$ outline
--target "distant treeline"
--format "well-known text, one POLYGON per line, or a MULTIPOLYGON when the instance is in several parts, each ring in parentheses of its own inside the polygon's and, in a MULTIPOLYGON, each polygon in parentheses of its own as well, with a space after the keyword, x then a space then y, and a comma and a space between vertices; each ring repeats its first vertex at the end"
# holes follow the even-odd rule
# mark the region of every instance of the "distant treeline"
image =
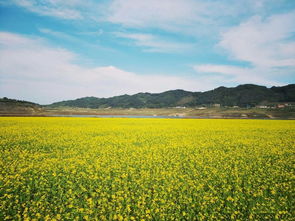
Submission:
POLYGON ((0 98, 0 106, 9 105, 14 105, 18 106, 31 107, 40 106, 39 104, 27 101, 14 99, 10 99, 6 97, 2 97, 4 98, 0 98))
POLYGON ((87 97, 72 100, 57 102, 47 106, 52 107, 61 107, 66 106, 70 107, 93 108, 156 108, 181 107, 188 107, 217 105, 226 106, 252 107, 261 104, 268 104, 282 102, 295 102, 295 84, 292 84, 280 87, 274 87, 268 88, 264 86, 260 86, 251 84, 246 84, 231 88, 223 87, 219 87, 213 90, 202 92, 193 92, 181 90, 172 90, 161 93, 140 93, 133 95, 124 95, 107 98, 87 97))

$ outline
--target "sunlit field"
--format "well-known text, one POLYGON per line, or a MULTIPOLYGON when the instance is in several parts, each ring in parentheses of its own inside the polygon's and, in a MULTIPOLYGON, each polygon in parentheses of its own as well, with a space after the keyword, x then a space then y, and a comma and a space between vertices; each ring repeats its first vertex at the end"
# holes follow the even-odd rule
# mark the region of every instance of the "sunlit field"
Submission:
POLYGON ((0 220, 292 220, 294 216, 295 195, 294 184, 295 121, 263 120, 217 120, 175 119, 110 119, 88 118, 2 118, 0 120, 0 220))

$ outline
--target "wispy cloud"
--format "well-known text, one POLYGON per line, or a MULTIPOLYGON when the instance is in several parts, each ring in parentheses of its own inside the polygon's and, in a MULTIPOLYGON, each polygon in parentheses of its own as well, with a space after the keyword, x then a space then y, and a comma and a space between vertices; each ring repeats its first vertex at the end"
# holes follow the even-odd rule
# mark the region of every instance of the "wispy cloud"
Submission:
MULTIPOLYGON (((107 23, 112 23, 123 27, 124 31, 129 34, 129 38, 134 40, 139 47, 146 47, 143 51, 158 52, 162 52, 169 48, 173 51, 180 51, 176 48, 189 48, 192 46, 177 40, 171 41, 154 36, 145 36, 143 40, 142 34, 134 34, 134 32, 152 35, 155 30, 159 29, 168 32, 176 33, 181 36, 189 36, 197 39, 201 36, 216 40, 216 37, 220 31, 231 26, 233 22, 238 22, 245 16, 253 15, 258 13, 262 13, 270 8, 274 8, 278 5, 284 4, 287 0, 242 0, 238 1, 234 0, 218 1, 188 0, 122 0, 101 1, 89 0, 69 0, 65 1, 61 0, 10 0, 8 4, 15 4, 37 14, 52 17, 69 20, 78 20, 80 22, 96 24, 107 23)), ((222 44, 223 46, 230 44, 225 40, 222 44)), ((4 0, 0 0, 3 4, 4 0)))
POLYGON ((76 41, 79 40, 75 37, 69 34, 58 31, 50 30, 52 29, 43 28, 39 28, 39 31, 44 34, 50 35, 58 38, 65 39, 71 41, 76 41))
MULTIPOLYGON (((93 22, 109 22, 122 25, 126 27, 145 28, 157 28, 177 32, 181 32, 187 34, 194 34, 206 31, 206 29, 215 29, 225 24, 231 19, 237 19, 242 14, 249 13, 254 13, 264 8, 265 4, 265 0, 242 0, 238 1, 234 0, 220 1, 186 0, 131 0, 113 0, 109 1, 81 0, 42 0, 12 0, 8 2, 4 0, 0 0, 0 2, 8 4, 15 4, 39 15, 48 16, 69 20, 80 20, 82 19, 93 22)), ((273 0, 268 0, 268 2, 276 2, 273 0)))
POLYGON ((160 1, 154 0, 145 1, 129 0, 113 0, 109 7, 108 15, 107 19, 111 22, 115 23, 119 23, 126 26, 137 27, 143 27, 150 26, 148 27, 163 26, 169 26, 172 24, 188 24, 195 20, 199 17, 198 14, 205 10, 205 6, 198 1, 188 0, 164 0, 160 1))
POLYGON ((150 28, 156 28, 188 35, 209 34, 216 33, 231 24, 233 20, 237 23, 243 15, 252 15, 256 13, 261 12, 266 8, 268 4, 275 7, 278 1, 272 0, 268 0, 266 5, 266 0, 238 0, 214 1, 192 0, 140 0, 112 0, 105 8, 104 19, 109 22, 119 24, 125 27, 130 27, 139 29, 150 28))
POLYGON ((73 34, 73 33, 57 31, 46 28, 39 28, 39 32, 47 36, 50 36, 56 39, 58 39, 58 41, 63 40, 68 42, 66 43, 69 43, 77 45, 84 48, 88 48, 92 50, 94 49, 102 51, 107 51, 111 52, 116 53, 116 50, 109 47, 102 46, 98 41, 92 40, 94 41, 88 41, 84 39, 86 38, 81 38, 81 35, 87 35, 98 39, 102 34, 103 33, 102 29, 95 32, 77 32, 73 34))
MULTIPOLYGON (((197 65, 193 67, 196 72, 199 73, 216 74, 218 75, 212 75, 216 77, 218 76, 219 81, 223 82, 225 84, 231 83, 235 83, 239 82, 241 84, 251 83, 270 86, 277 85, 282 85, 284 84, 279 81, 275 80, 272 80, 272 76, 268 76, 274 74, 274 70, 261 68, 253 68, 241 67, 229 65, 220 65, 206 64, 202 65, 197 65)), ((210 78, 210 74, 209 77, 208 75, 204 77, 208 77, 210 78)))
POLYGON ((116 32, 115 35, 116 36, 120 38, 130 39, 135 45, 140 47, 146 52, 151 52, 168 53, 172 52, 176 53, 180 53, 192 51, 194 48, 195 50, 195 45, 191 43, 187 43, 174 41, 166 39, 165 38, 150 34, 134 33, 128 33, 116 32))
POLYGON ((57 0, 46 0, 42 1, 34 0, 12 0, 11 4, 12 3, 13 3, 21 7, 23 7, 30 11, 41 15, 50 16, 56 17, 64 19, 80 19, 83 17, 79 8, 79 7, 83 7, 83 1, 77 0, 69 0, 65 1, 57 0))

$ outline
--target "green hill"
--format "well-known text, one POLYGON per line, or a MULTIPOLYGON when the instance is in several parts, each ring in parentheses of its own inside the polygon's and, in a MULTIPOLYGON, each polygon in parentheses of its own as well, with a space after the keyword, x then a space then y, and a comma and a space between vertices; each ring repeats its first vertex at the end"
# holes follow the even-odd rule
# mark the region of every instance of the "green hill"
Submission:
POLYGON ((274 87, 268 88, 264 86, 260 86, 251 84, 246 84, 231 88, 221 87, 205 92, 193 92, 181 90, 172 90, 161 93, 140 93, 132 95, 124 95, 107 98, 87 97, 72 100, 57 102, 47 106, 52 107, 66 107, 99 108, 105 108, 109 107, 116 108, 162 108, 182 106, 187 107, 191 107, 203 105, 208 106, 215 104, 219 104, 222 106, 232 106, 247 107, 262 104, 268 104, 282 102, 295 102, 295 84, 279 87, 274 87))
POLYGON ((4 97, 5 98, 0 98, 0 114, 5 113, 16 114, 21 113, 25 113, 32 114, 38 112, 40 112, 42 109, 41 105, 31 102, 27 101, 12 99, 11 99, 4 97))

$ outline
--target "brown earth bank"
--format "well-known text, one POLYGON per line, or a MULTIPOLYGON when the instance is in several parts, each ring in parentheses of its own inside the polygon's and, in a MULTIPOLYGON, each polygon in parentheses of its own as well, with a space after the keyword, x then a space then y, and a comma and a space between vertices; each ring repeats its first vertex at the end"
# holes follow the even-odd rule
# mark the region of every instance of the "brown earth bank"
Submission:
POLYGON ((192 108, 144 108, 137 109, 133 108, 126 109, 118 108, 95 109, 85 108, 46 108, 42 108, 34 109, 35 108, 7 109, 0 109, 0 116, 41 116, 45 117, 56 116, 71 116, 75 115, 84 116, 119 116, 140 116, 163 117, 195 118, 210 118, 217 119, 215 118, 228 119, 295 119, 295 110, 291 109, 285 110, 287 109, 270 109, 248 108, 208 108, 204 109, 192 108))

